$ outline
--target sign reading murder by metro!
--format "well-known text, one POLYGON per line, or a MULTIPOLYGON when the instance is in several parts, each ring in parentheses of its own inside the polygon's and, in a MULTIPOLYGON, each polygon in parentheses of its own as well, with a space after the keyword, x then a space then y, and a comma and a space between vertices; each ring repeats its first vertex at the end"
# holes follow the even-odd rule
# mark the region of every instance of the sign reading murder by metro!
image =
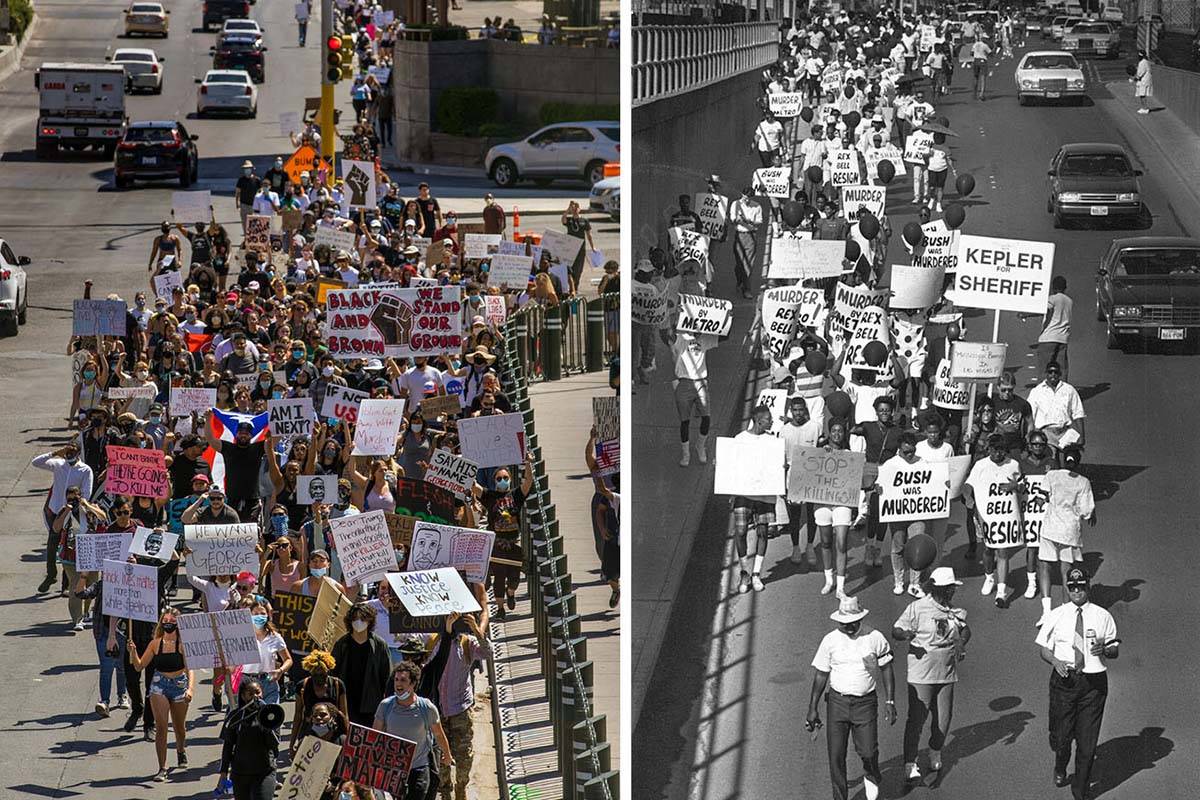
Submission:
POLYGON ((788 469, 787 480, 787 500, 792 503, 807 502, 822 505, 858 507, 865 458, 865 454, 844 450, 828 450, 817 447, 800 447, 794 449, 794 457, 788 469))
POLYGON ((778 437, 784 425, 785 409, 788 396, 788 389, 765 388, 760 391, 753 407, 765 407, 770 410, 772 424, 767 432, 778 437))
MULTIPOLYGON (((281 785, 279 796, 282 800, 320 800, 340 757, 342 745, 337 743, 323 740, 315 736, 310 735, 304 737, 296 751, 296 755, 289 768, 281 785)), ((297 5, 307 8, 306 2, 297 5)))
POLYGON ((877 217, 881 216, 885 211, 887 187, 871 185, 843 185, 841 189, 844 217, 849 220, 855 219, 859 210, 865 208, 877 217))
POLYGON ((763 330, 769 343, 771 353, 777 360, 784 357, 800 326, 810 327, 815 325, 820 311, 824 305, 824 292, 819 289, 794 286, 768 288, 764 293, 762 310, 763 330))
POLYGON ((392 591, 414 617, 444 615, 455 612, 472 613, 480 610, 479 604, 456 570, 450 566, 431 570, 389 573, 386 578, 392 591))
POLYGON ((845 242, 838 240, 812 240, 786 231, 771 239, 771 251, 767 277, 772 279, 795 280, 836 277, 842 274, 845 255, 845 242))
POLYGON ((424 481, 449 491, 464 500, 470 497, 478 472, 479 467, 468 459, 455 455, 444 449, 438 449, 433 452, 425 472, 424 481))
POLYGON ((478 530, 418 521, 415 525, 407 562, 407 571, 433 570, 443 567, 452 567, 463 571, 469 581, 482 583, 486 576, 495 535, 489 531, 478 530))
POLYGON ((1007 343, 974 342, 954 341, 951 348, 951 378, 957 381, 990 381, 998 379, 1004 370, 1007 351, 1007 343))
POLYGON ((374 580, 379 580, 387 572, 395 571, 398 567, 387 524, 382 509, 329 520, 330 531, 333 535, 346 584, 357 585, 374 580))
POLYGON ((156 567, 106 559, 102 563, 103 596, 103 613, 110 616, 157 623, 159 610, 158 603, 158 573, 156 567))
POLYGON ((676 330, 698 335, 705 334, 720 336, 727 335, 731 326, 733 305, 731 301, 697 295, 679 294, 679 313, 676 330))
POLYGON ((804 106, 802 93, 769 93, 767 97, 770 111, 777 117, 797 117, 804 106))
POLYGON ((169 497, 169 478, 165 462, 165 454, 160 450, 125 447, 107 445, 106 449, 108 464, 105 473, 105 490, 110 496, 121 495, 165 499, 169 497))
POLYGON ((327 389, 321 411, 321 416, 327 419, 341 420, 350 423, 356 423, 361 402, 368 397, 368 392, 352 389, 346 386, 330 385, 327 389))
POLYGON ((259 532, 257 523, 230 523, 205 525, 184 525, 184 539, 191 552, 187 556, 187 569, 190 574, 202 576, 235 575, 242 571, 249 571, 257 574, 259 567, 258 555, 255 549, 258 543, 259 532))
POLYGON ((709 250, 709 238, 702 233, 679 227, 671 227, 669 231, 670 253, 676 264, 691 260, 703 265, 707 263, 709 250))
POLYGON ((661 327, 668 318, 669 306, 666 296, 655 285, 634 281, 631 285, 631 318, 633 322, 657 328, 661 327))
POLYGON ((959 237, 956 285, 948 295, 956 305, 1042 315, 1046 311, 1055 252, 1055 243, 965 235, 959 237))
POLYGON ((179 615, 178 620, 178 630, 190 668, 220 667, 224 655, 224 666, 231 668, 259 663, 260 656, 249 609, 243 608, 210 613, 203 612, 179 615))
POLYGON ((949 470, 947 462, 919 462, 915 464, 908 464, 894 458, 880 465, 877 482, 881 490, 879 505, 881 522, 894 522, 944 519, 949 516, 948 482, 949 470))
POLYGON ((789 171, 787 167, 756 168, 753 175, 752 184, 753 190, 765 196, 783 199, 788 199, 790 195, 790 186, 789 171))
POLYGON ((416 743, 371 728, 352 723, 345 738, 337 768, 338 782, 349 781, 384 791, 393 797, 403 797, 416 748, 416 743))
POLYGON ((288 645, 289 650, 295 653, 307 653, 312 647, 312 642, 308 634, 308 628, 316 602, 316 597, 280 591, 276 591, 272 596, 271 606, 273 623, 288 645))
POLYGON ((462 347, 462 287, 437 286, 411 289, 353 289, 327 292, 326 340, 331 354, 340 359, 431 356, 460 351, 462 347))
POLYGON ((396 449, 396 440, 404 415, 405 399, 367 399, 361 400, 360 408, 353 439, 353 455, 393 456, 396 449))
POLYGON ((268 400, 269 428, 273 435, 282 438, 292 438, 300 436, 311 436, 314 419, 312 399, 308 397, 277 399, 268 400))
POLYGON ((723 195, 707 193, 697 193, 695 197, 694 208, 701 221, 701 232, 712 240, 724 241, 727 234, 729 199, 723 195))
POLYGON ((100 335, 121 337, 126 335, 126 320, 127 308, 123 302, 118 300, 93 300, 75 299, 73 303, 72 336, 91 336, 100 335))
POLYGON ((716 438, 714 494, 766 498, 784 494, 786 490, 784 442, 779 438, 765 435, 750 439, 739 439, 720 437, 716 438))

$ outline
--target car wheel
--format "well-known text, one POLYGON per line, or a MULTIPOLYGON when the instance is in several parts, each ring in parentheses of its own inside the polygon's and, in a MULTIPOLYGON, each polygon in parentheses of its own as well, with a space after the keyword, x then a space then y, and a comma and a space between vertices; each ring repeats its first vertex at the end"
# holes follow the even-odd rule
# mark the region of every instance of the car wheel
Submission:
POLYGON ((45 159, 53 157, 57 154, 57 144, 50 140, 39 139, 36 143, 35 150, 36 157, 39 159, 45 159))
POLYGON ((257 117, 257 107, 256 104, 250 111, 249 116, 252 120, 253 119, 257 117))
POLYGON ((19 326, 27 323, 28 299, 28 289, 26 288, 26 293, 22 296, 17 318, 19 326))
POLYGON ((519 174, 515 164, 511 159, 505 158, 499 158, 492 166, 491 177, 494 183, 501 188, 510 188, 516 185, 519 179, 519 174))
POLYGON ((1028 103, 1028 98, 1024 95, 1018 94, 1018 102, 1020 106, 1026 106, 1028 103))
POLYGON ((12 313, 0 318, 0 336, 16 336, 19 332, 18 322, 16 313, 12 313))
POLYGON ((596 160, 587 165, 584 171, 584 176, 590 187, 604 179, 604 161, 596 160))
POLYGON ((1109 350, 1123 349, 1121 339, 1110 322, 1106 326, 1106 345, 1109 350))

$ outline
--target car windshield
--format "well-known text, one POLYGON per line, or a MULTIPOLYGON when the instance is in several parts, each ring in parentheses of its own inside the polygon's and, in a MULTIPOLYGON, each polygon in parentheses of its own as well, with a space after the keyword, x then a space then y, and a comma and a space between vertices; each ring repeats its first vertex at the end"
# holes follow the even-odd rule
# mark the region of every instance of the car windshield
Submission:
POLYGON ((1053 19, 1052 24, 1056 26, 1060 26, 1064 24, 1068 18, 1063 16, 1058 16, 1053 19))
POLYGON ((162 9, 159 5, 139 4, 134 4, 130 10, 134 13, 160 13, 162 9))
POLYGON ((248 77, 239 74, 217 73, 211 73, 206 76, 205 82, 209 84, 219 83, 238 84, 244 84, 248 82, 248 77))
POLYGON ((1117 276, 1157 276, 1175 274, 1200 274, 1200 249, 1181 249, 1145 249, 1125 251, 1120 254, 1116 271, 1117 276))
POLYGON ((1079 24, 1073 27, 1072 32, 1076 34, 1096 34, 1107 35, 1110 31, 1109 26, 1102 24, 1079 24))
POLYGON ((1029 56, 1024 63, 1024 68, 1029 69, 1078 69, 1078 64, 1072 56, 1063 54, 1065 55, 1053 55, 1029 56))
POLYGON ((1118 154, 1080 154, 1067 156, 1060 165, 1059 175, 1065 177, 1133 177, 1133 171, 1125 156, 1118 154))
POLYGON ((114 62, 152 62, 153 58, 152 54, 124 52, 118 52, 113 59, 114 62))
POLYGON ((249 21, 235 21, 231 20, 226 22, 226 29, 231 30, 256 30, 256 23, 249 21))
POLYGON ((124 141, 131 142, 156 143, 161 142, 170 142, 174 140, 174 133, 172 129, 164 128, 155 128, 151 127, 139 128, 128 128, 124 141))

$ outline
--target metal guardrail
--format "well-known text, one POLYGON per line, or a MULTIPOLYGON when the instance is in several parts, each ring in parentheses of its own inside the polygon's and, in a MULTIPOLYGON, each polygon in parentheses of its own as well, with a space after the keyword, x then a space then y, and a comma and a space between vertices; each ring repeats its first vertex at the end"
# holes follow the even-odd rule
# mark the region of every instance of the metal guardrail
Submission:
POLYGON ((513 314, 508 321, 514 332, 512 347, 530 382, 559 379, 564 376, 602 370, 609 359, 617 355, 617 350, 609 346, 610 332, 619 330, 619 321, 613 320, 611 312, 619 310, 619 293, 611 293, 595 299, 575 298, 561 302, 558 306, 545 306, 532 302, 513 314))
POLYGON ((775 62, 779 54, 779 27, 773 22, 713 25, 677 26, 641 26, 633 28, 633 106, 637 106, 713 84, 775 62))

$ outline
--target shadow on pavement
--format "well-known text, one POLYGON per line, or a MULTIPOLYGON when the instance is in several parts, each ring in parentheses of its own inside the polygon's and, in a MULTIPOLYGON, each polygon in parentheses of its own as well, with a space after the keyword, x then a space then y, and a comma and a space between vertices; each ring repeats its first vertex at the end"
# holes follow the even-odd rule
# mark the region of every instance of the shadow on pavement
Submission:
MULTIPOLYGON (((942 752, 943 767, 931 787, 936 788, 959 763, 979 754, 996 744, 1013 745, 1036 715, 1028 711, 1014 711, 994 719, 961 728, 952 732, 942 752)), ((891 769, 901 774, 903 755, 889 761, 884 768, 885 772, 891 769)))
POLYGON ((1154 768, 1156 762, 1167 757, 1173 752, 1175 742, 1162 736, 1164 729, 1160 727, 1146 727, 1134 736, 1117 737, 1101 743, 1097 748, 1091 797, 1096 798, 1119 786, 1140 772, 1154 768))
POLYGON ((1106 609, 1110 609, 1117 602, 1129 603, 1135 602, 1140 599, 1140 591, 1138 587, 1142 585, 1147 581, 1140 579, 1134 578, 1125 580, 1120 585, 1114 586, 1092 583, 1089 593, 1089 600, 1094 603, 1106 609))
POLYGON ((1103 464, 1090 464, 1084 463, 1079 471, 1091 481, 1094 498, 1098 503, 1110 499, 1119 491, 1120 485, 1146 470, 1148 466, 1103 464))

